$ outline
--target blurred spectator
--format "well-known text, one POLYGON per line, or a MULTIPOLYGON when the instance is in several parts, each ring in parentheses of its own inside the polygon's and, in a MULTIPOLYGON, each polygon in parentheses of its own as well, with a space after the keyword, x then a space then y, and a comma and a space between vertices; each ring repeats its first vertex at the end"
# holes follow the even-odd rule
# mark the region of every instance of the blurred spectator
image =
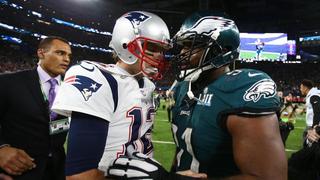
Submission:
POLYGON ((320 99, 320 90, 316 87, 314 87, 314 85, 313 81, 306 79, 305 79, 301 82, 300 87, 301 95, 306 96, 306 128, 303 134, 303 138, 305 139, 307 135, 308 134, 312 132, 310 131, 314 131, 313 128, 317 125, 319 124, 320 116, 320 103, 319 105, 320 99))
POLYGON ((166 103, 166 107, 168 119, 169 122, 173 121, 172 120, 172 115, 171 117, 172 113, 172 109, 174 105, 175 101, 174 102, 173 93, 175 92, 171 91, 167 91, 169 92, 166 94, 167 97, 165 101, 166 103))
POLYGON ((31 69, 35 67, 37 59, 36 58, 20 50, 19 46, 3 44, 1 44, 0 55, 0 73, 15 72, 17 71, 31 69))

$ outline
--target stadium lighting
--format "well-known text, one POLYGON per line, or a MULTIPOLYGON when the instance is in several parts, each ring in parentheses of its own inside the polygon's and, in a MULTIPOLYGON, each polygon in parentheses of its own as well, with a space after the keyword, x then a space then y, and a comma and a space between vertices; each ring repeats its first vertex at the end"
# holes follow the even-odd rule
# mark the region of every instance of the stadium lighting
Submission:
POLYGON ((101 0, 99 0, 71 0, 75 2, 86 3, 91 3, 94 2, 92 3, 97 2, 101 0))

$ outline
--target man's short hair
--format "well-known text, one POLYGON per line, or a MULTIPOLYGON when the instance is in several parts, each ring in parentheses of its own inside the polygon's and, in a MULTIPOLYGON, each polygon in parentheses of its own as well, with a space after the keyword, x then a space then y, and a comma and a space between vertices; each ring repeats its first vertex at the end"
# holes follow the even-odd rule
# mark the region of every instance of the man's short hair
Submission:
POLYGON ((112 51, 112 58, 114 61, 116 63, 121 60, 115 51, 112 51))
POLYGON ((314 86, 314 82, 310 80, 306 79, 303 79, 301 83, 301 84, 309 89, 313 88, 314 86))
POLYGON ((57 36, 49 36, 41 40, 38 46, 38 49, 46 49, 50 47, 51 43, 55 40, 59 40, 67 44, 70 44, 68 43, 70 42, 65 39, 61 37, 57 36))

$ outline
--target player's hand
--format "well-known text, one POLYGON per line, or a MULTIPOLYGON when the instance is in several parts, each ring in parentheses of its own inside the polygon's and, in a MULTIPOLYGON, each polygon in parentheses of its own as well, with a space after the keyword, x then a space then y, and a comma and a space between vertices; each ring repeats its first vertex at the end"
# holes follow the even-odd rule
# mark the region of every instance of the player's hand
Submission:
POLYGON ((318 142, 320 137, 320 136, 318 133, 317 135, 316 128, 311 128, 313 129, 308 130, 307 135, 307 139, 312 142, 318 142))
POLYGON ((2 173, 0 175, 0 180, 13 180, 11 177, 2 173))
POLYGON ((135 152, 129 157, 123 156, 115 160, 112 166, 109 168, 108 173, 112 178, 119 179, 142 179, 165 180, 191 180, 195 179, 194 177, 190 177, 181 175, 180 174, 172 173, 167 172, 161 165, 160 163, 153 159, 148 157, 141 153, 135 152))
POLYGON ((143 154, 138 152, 134 152, 131 156, 130 158, 125 156, 120 157, 114 161, 113 165, 109 168, 108 173, 111 177, 118 179, 150 179, 159 180, 166 179, 169 173, 155 160, 154 159, 150 158, 143 154))
POLYGON ((20 175, 24 172, 29 170, 35 168, 35 166, 34 159, 29 156, 26 152, 20 149, 15 148, 7 146, 5 147, 0 148, 0 167, 8 173, 8 174, 13 175, 20 175))
POLYGON ((203 173, 197 173, 191 170, 188 170, 184 171, 179 171, 175 173, 185 176, 187 176, 195 178, 202 178, 200 179, 205 178, 203 179, 207 178, 207 174, 203 173))

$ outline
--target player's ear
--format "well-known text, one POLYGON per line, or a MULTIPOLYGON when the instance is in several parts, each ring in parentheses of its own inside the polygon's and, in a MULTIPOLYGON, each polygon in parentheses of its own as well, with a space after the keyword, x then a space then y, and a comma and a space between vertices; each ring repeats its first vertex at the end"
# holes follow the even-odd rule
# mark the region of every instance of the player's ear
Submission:
POLYGON ((45 50, 43 48, 39 48, 38 50, 37 48, 37 55, 39 59, 44 59, 45 54, 44 56, 45 50))

